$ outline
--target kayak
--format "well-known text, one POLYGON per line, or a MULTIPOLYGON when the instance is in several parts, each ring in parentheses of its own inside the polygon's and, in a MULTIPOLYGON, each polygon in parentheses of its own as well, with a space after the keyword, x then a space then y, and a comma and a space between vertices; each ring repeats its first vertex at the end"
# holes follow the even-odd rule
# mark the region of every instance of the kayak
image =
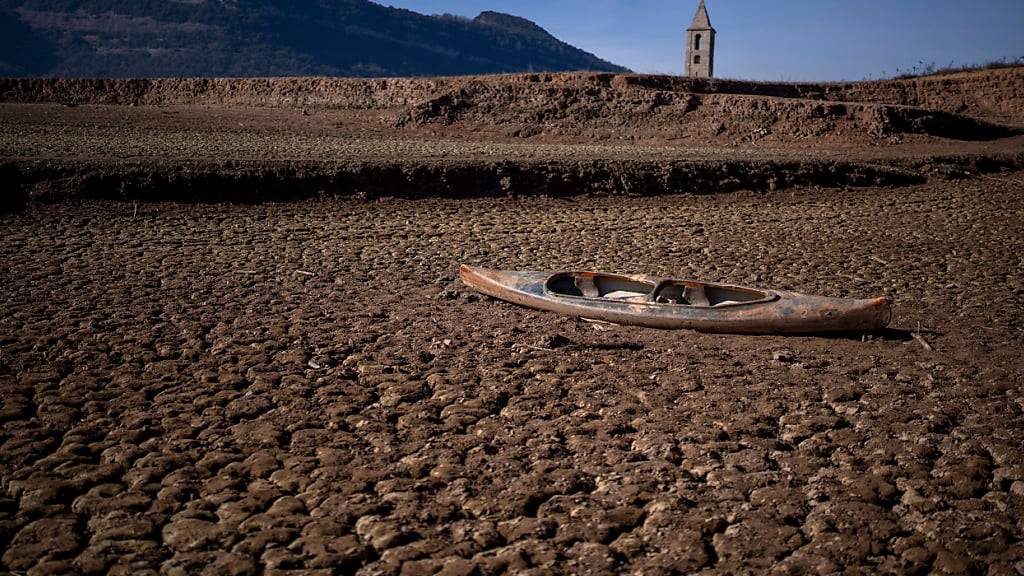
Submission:
POLYGON ((887 297, 868 299, 846 299, 815 296, 780 290, 754 288, 643 275, 630 275, 593 272, 537 272, 492 270, 462 265, 459 276, 465 284, 482 293, 515 304, 565 315, 619 324, 664 329, 688 329, 710 333, 755 334, 806 334, 873 331, 885 328, 892 319, 892 308, 887 297))

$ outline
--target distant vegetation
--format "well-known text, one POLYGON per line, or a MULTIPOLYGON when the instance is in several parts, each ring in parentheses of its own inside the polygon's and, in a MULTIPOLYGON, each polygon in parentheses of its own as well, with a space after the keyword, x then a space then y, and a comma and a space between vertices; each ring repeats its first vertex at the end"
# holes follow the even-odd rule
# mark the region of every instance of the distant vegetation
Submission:
POLYGON ((1016 58, 1005 58, 991 61, 982 64, 964 65, 957 65, 951 62, 948 66, 942 67, 938 66, 935 62, 926 63, 922 61, 908 70, 897 68, 896 75, 892 77, 895 79, 907 79, 928 76, 958 73, 976 70, 996 69, 1013 67, 1024 66, 1024 56, 1016 58))
POLYGON ((0 0, 0 75, 13 76, 284 76, 309 75, 378 76, 445 75, 575 70, 620 71, 624 69, 560 41, 529 20, 488 11, 474 19, 452 16, 426 16, 410 11, 385 7, 365 0, 324 0, 313 2, 279 0, 0 0))

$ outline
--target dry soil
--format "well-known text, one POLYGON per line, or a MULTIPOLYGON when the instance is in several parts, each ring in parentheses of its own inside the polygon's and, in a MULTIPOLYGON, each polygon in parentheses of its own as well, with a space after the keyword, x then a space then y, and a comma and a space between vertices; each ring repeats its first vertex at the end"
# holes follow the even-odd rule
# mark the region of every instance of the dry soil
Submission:
POLYGON ((37 205, 3 219, 0 322, 1 452, 0 546, 4 567, 18 573, 231 573, 491 574, 812 572, 1018 574, 1024 569, 1024 369, 1022 173, 987 180, 841 192, 814 189, 709 197, 471 200, 312 201, 248 206, 113 203, 37 205), (843 296, 888 294, 896 299, 897 322, 889 332, 829 339, 716 336, 589 324, 478 297, 453 281, 458 261, 510 268, 588 268, 665 273, 843 296))
POLYGON ((16 574, 738 574, 1024 574, 1024 136, 1024 68, 899 81, 834 85, 776 85, 591 74, 412 80, 264 79, 248 80, 0 80, 0 561, 0 570, 16 574), (672 275, 844 297, 891 296, 898 314, 891 330, 830 338, 718 336, 594 324, 524 309, 476 295, 455 281, 459 262, 511 269, 592 269, 672 275))

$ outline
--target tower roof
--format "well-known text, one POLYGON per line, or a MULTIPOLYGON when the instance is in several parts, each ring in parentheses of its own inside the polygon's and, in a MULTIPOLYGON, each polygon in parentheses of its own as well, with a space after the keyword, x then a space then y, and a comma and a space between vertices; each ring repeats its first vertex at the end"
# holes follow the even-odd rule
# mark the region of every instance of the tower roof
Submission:
POLYGON ((704 0, 701 0, 698 8, 689 29, 692 30, 708 30, 713 29, 710 20, 704 0))

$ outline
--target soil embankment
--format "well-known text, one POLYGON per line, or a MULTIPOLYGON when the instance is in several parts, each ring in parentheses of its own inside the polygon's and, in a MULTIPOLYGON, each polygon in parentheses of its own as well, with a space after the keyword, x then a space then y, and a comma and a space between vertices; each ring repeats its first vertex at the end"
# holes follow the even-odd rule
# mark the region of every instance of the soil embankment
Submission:
POLYGON ((351 79, 347 78, 236 78, 86 79, 0 79, 0 101, 11 103, 63 103, 125 105, 219 105, 253 107, 318 106, 341 108, 385 109, 415 105, 444 94, 483 84, 523 96, 550 96, 552 90, 605 95, 635 93, 718 94, 911 106, 1024 125, 1024 66, 907 79, 840 83, 780 83, 690 79, 681 77, 579 73, 536 74, 436 78, 351 79))

